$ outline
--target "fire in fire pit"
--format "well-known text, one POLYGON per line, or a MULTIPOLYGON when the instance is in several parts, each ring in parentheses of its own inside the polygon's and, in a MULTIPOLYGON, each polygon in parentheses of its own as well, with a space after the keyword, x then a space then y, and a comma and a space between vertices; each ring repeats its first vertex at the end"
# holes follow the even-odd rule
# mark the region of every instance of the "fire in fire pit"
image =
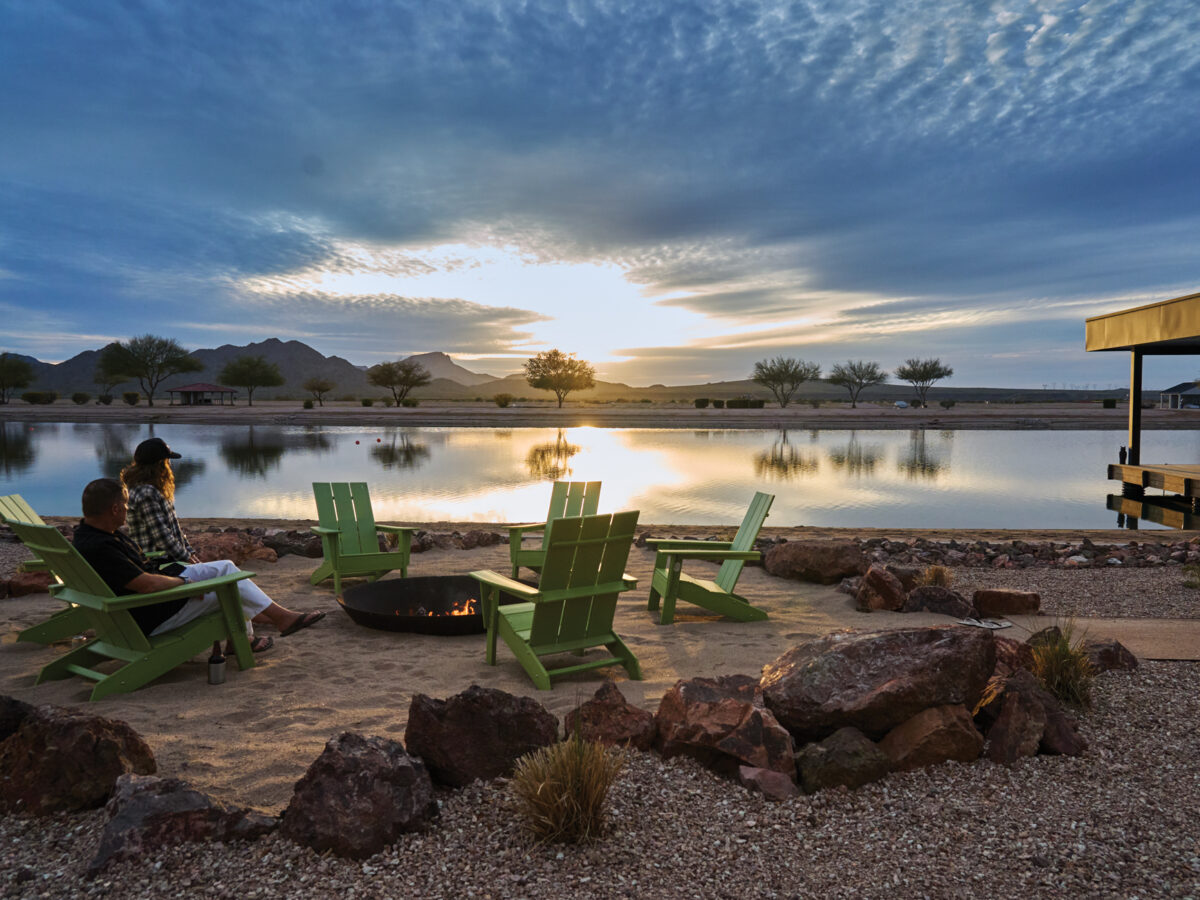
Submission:
POLYGON ((336 599, 356 623, 376 629, 446 635, 481 633, 485 631, 479 600, 479 584, 469 576, 421 576, 408 578, 382 580, 345 589, 344 594, 336 599))

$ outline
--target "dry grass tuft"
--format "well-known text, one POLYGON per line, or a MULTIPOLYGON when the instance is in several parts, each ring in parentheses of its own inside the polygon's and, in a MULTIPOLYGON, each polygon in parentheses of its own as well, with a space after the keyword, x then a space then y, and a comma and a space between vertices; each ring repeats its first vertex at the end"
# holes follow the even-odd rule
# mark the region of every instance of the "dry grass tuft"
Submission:
POLYGON ((1194 563, 1183 566, 1182 571, 1185 575, 1183 586, 1190 589, 1200 589, 1200 566, 1194 563))
POLYGON ((935 586, 948 588, 952 585, 954 576, 950 569, 941 565, 929 565, 913 579, 918 586, 935 586))
POLYGON ((518 760, 510 785, 524 819, 526 828, 541 842, 588 843, 601 837, 606 818, 605 803, 608 792, 625 765, 626 758, 623 751, 585 740, 576 732, 568 740, 534 751, 518 760))
POLYGON ((1072 625, 1061 626, 1059 639, 1038 644, 1033 649, 1034 664, 1032 670, 1044 687, 1062 702, 1078 707, 1087 708, 1091 706, 1091 691, 1094 678, 1094 671, 1082 640, 1072 641, 1072 625))

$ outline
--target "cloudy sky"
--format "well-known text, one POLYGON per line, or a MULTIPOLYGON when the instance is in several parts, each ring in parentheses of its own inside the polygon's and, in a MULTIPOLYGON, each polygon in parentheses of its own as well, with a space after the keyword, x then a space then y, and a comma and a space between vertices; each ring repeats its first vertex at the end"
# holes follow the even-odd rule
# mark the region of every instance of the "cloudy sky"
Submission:
MULTIPOLYGON (((1128 377, 1124 355, 1083 353, 1083 320, 1089 315, 1200 290, 1200 5, 1192 0, 995 1, 857 0, 650 2, 643 0, 340 0, 336 3, 0 0, 0 347, 54 361, 143 332, 173 336, 190 348, 291 337, 361 365, 441 349, 476 371, 508 373, 534 352, 556 346, 595 362, 601 377, 639 385, 745 378, 756 359, 784 354, 823 364, 863 357, 890 369, 908 357, 937 355, 956 370, 951 385, 1123 385, 1128 377)), ((1147 361, 1147 387, 1200 374, 1200 361, 1147 361)))

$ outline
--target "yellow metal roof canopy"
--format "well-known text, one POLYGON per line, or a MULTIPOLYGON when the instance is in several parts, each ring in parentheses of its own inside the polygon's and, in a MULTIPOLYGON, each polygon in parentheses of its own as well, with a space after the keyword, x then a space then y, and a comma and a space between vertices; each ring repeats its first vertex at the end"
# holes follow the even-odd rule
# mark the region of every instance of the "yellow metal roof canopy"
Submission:
POLYGON ((1179 355, 1200 354, 1200 292, 1189 295, 1086 319, 1086 351, 1136 351, 1145 355, 1179 355))

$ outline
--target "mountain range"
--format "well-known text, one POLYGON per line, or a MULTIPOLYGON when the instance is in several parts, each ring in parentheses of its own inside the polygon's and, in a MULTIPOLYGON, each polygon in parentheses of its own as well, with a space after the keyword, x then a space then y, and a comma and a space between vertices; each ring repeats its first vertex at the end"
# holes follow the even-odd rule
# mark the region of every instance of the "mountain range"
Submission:
MULTIPOLYGON (((301 399, 309 395, 301 385, 310 378, 320 376, 336 384, 329 399, 385 398, 391 393, 368 383, 366 369, 337 356, 325 356, 301 341, 272 339, 240 346, 229 345, 192 351, 192 355, 203 364, 204 370, 166 379, 155 394, 166 403, 168 389, 198 382, 219 383, 219 373, 227 363, 241 356, 260 356, 279 367, 285 383, 278 388, 258 388, 254 399, 301 399)), ((506 393, 519 397, 553 399, 551 392, 532 389, 520 373, 501 378, 465 369, 444 352, 427 352, 406 358, 423 366, 433 378, 429 385, 412 391, 413 398, 443 400, 468 400, 506 393)), ((745 395, 769 397, 767 390, 747 379, 693 385, 635 387, 622 383, 597 381, 595 388, 570 394, 572 400, 610 400, 689 401, 698 397, 727 398, 745 395)), ((101 350, 88 350, 58 364, 41 362, 34 357, 12 354, 32 365, 35 380, 28 389, 57 391, 62 397, 78 391, 99 392, 93 378, 101 350)), ((930 401, 948 399, 1003 402, 1016 400, 1041 401, 1092 399, 1122 394, 1118 391, 1027 390, 994 388, 955 388, 938 385, 930 393, 930 401)), ((804 383, 798 396, 821 401, 847 400, 846 389, 823 382, 804 383)), ((886 384, 863 392, 862 401, 912 399, 912 388, 907 384, 886 384)), ((135 382, 118 385, 115 392, 140 390, 135 382)))

